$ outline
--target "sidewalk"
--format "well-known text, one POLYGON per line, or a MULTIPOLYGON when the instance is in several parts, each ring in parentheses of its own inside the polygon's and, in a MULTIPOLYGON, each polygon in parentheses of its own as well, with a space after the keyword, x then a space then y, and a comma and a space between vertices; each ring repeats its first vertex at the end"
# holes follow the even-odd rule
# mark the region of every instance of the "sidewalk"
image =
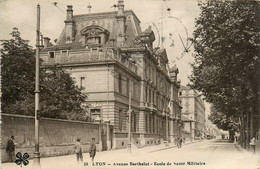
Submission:
POLYGON ((238 151, 244 154, 247 154, 249 156, 259 156, 259 152, 256 151, 254 154, 252 150, 248 150, 242 147, 237 143, 234 143, 235 146, 238 151))
MULTIPOLYGON (((95 157, 95 162, 102 162, 107 163, 115 161, 118 162, 123 162, 130 158, 135 157, 137 158, 148 153, 151 153, 168 149, 176 148, 177 146, 170 142, 168 148, 164 143, 159 145, 149 146, 142 148, 137 148, 134 146, 132 147, 132 151, 131 153, 127 152, 127 149, 120 149, 108 151, 97 152, 96 159, 95 157)), ((83 156, 85 165, 85 167, 83 163, 77 163, 75 154, 72 155, 60 156, 44 158, 41 158, 41 168, 44 169, 76 169, 85 168, 87 167, 92 168, 90 159, 88 153, 84 153, 83 156)), ((18 169, 22 168, 14 163, 4 163, 2 164, 1 165, 1 169, 18 169)), ((26 166, 21 166, 24 168, 29 168, 31 169, 33 165, 33 160, 29 160, 29 164, 26 166)), ((197 143, 204 140, 195 140, 197 141, 183 143, 183 146, 190 144, 197 143)), ((106 168, 108 167, 102 166, 106 168)))

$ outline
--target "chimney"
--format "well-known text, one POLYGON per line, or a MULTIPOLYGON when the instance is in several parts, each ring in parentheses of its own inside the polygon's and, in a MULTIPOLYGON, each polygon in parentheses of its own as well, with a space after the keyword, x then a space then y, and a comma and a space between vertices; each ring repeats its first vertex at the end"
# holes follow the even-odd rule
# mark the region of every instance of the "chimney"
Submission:
POLYGON ((126 16, 124 14, 124 2, 123 0, 119 0, 118 3, 118 9, 117 16, 116 16, 119 26, 118 25, 117 36, 117 42, 118 46, 123 46, 123 45, 125 42, 125 26, 126 16))
POLYGON ((177 81, 177 76, 179 72, 179 71, 176 65, 174 65, 169 71, 170 75, 170 79, 173 81, 177 81))
POLYGON ((123 0, 119 0, 118 3, 117 7, 118 5, 118 15, 124 15, 124 1, 123 0))
POLYGON ((44 48, 48 48, 46 47, 50 46, 50 39, 48 37, 44 37, 44 48))
POLYGON ((66 39, 66 43, 72 43, 75 39, 75 23, 73 19, 73 12, 72 7, 73 7, 72 5, 68 5, 67 8, 67 17, 65 21, 64 20, 65 24, 65 29, 66 39))

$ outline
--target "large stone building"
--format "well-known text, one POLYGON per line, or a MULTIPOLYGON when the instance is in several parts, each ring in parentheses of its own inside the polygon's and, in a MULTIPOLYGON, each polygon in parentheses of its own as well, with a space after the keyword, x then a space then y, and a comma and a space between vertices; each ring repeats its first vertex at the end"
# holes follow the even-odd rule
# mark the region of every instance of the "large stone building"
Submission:
POLYGON ((113 128, 104 132, 107 136, 107 143, 102 145, 108 148, 119 148, 127 146, 127 140, 129 125, 128 120, 129 108, 132 110, 131 115, 131 133, 132 143, 141 146, 158 144, 167 138, 171 141, 176 137, 181 135, 181 109, 178 98, 178 91, 180 84, 177 80, 178 68, 167 69, 168 57, 165 49, 153 49, 154 34, 150 27, 143 31, 141 31, 139 20, 132 10, 124 10, 124 6, 123 1, 119 0, 117 5, 118 11, 97 13, 93 13, 78 15, 73 15, 73 6, 68 6, 67 11, 67 17, 65 21, 65 26, 55 46, 49 46, 49 38, 44 38, 44 49, 42 49, 40 54, 43 61, 43 66, 57 65, 61 66, 73 76, 79 87, 83 88, 88 95, 87 101, 90 105, 90 114, 91 118, 96 119, 100 118, 102 123, 109 123, 113 128))
POLYGON ((205 115, 205 106, 197 91, 185 86, 181 86, 179 92, 179 97, 181 101, 183 109, 182 110, 182 120, 184 123, 184 130, 183 135, 188 139, 202 138, 204 136, 205 130, 205 120, 206 122, 205 115))

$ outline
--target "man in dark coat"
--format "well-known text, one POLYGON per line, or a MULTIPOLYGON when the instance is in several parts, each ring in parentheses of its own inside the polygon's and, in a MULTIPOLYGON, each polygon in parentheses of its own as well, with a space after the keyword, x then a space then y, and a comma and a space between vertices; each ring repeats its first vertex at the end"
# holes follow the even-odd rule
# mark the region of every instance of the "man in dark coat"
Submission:
POLYGON ((6 151, 8 154, 8 158, 10 162, 14 162, 15 160, 15 145, 13 141, 14 140, 14 136, 10 136, 12 137, 8 140, 7 144, 6 151))
POLYGON ((77 161, 78 163, 80 158, 81 162, 83 162, 82 147, 81 142, 80 144, 80 139, 78 138, 76 143, 75 146, 75 150, 77 161))
POLYGON ((178 136, 177 141, 177 147, 180 148, 180 138, 178 136))
POLYGON ((92 162, 94 162, 94 158, 96 153, 96 151, 95 138, 92 138, 92 143, 90 145, 89 151, 90 157, 92 160, 92 162))
POLYGON ((182 147, 182 143, 183 141, 181 137, 179 140, 179 145, 180 149, 182 147))

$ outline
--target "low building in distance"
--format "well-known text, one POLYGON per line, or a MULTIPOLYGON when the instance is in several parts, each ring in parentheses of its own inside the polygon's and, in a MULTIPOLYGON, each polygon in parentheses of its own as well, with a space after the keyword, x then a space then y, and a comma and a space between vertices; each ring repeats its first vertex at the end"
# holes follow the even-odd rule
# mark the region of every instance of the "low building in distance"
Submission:
POLYGON ((187 139, 199 139, 205 137, 205 120, 206 122, 205 115, 205 106, 203 101, 199 95, 197 91, 185 86, 181 86, 179 92, 179 97, 181 101, 182 107, 183 107, 181 112, 182 120, 184 123, 184 127, 183 136, 187 139))

